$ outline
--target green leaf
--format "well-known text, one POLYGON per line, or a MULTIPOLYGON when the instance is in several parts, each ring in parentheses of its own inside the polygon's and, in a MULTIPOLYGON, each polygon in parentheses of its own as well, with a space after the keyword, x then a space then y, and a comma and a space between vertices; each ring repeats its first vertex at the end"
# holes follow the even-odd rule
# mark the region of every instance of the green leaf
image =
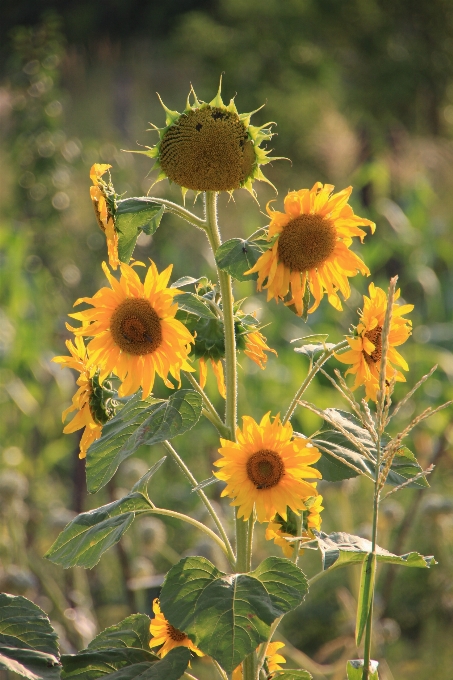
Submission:
POLYGON ((59 676, 59 653, 56 634, 52 627, 46 614, 36 605, 24 597, 0 593, 0 669, 11 671, 32 680, 56 680, 59 676))
POLYGON ((277 671, 272 674, 272 680, 278 679, 281 680, 312 680, 313 676, 308 671, 300 669, 289 669, 287 670, 283 670, 277 671))
POLYGON ((161 608, 168 621, 177 628, 185 632, 204 653, 213 657, 229 673, 249 654, 269 636, 271 622, 300 604, 306 592, 306 580, 303 572, 288 560, 281 558, 269 558, 256 570, 247 574, 224 574, 203 557, 190 557, 182 560, 169 571, 165 580, 160 597, 161 608))
POLYGON ((159 226, 164 210, 164 206, 159 206, 143 196, 142 198, 129 198, 118 201, 115 217, 115 226, 118 233, 118 253, 120 261, 128 263, 135 247, 136 241, 141 231, 151 235, 156 231, 159 226))
POLYGON ((358 600, 356 620, 356 630, 355 634, 357 647, 359 646, 370 614, 371 605, 373 600, 376 565, 376 556, 370 553, 366 557, 363 563, 361 577, 358 600))
POLYGON ((202 402, 199 394, 191 390, 178 390, 167 401, 152 399, 141 401, 139 393, 131 398, 123 409, 103 427, 102 436, 89 447, 87 454, 87 486, 90 493, 98 492, 113 476, 121 463, 142 445, 151 445, 174 437, 185 432, 193 427, 201 416, 202 402))
POLYGON ((151 505, 141 493, 133 493, 117 501, 93 510, 80 514, 67 525, 45 556, 54 563, 59 564, 66 568, 77 566, 91 568, 97 564, 102 554, 119 541, 122 536, 132 523, 136 512, 150 509, 151 505))
POLYGON ((132 488, 131 493, 135 493, 134 492, 142 494, 148 499, 148 484, 150 479, 161 466, 165 461, 167 457, 163 456, 158 462, 154 464, 142 478, 138 480, 132 488))
POLYGON ((236 238, 227 241, 220 246, 216 252, 215 257, 218 266, 221 270, 225 271, 238 281, 243 281, 252 280, 257 278, 257 274, 247 275, 243 273, 253 267, 266 248, 263 248, 264 244, 269 247, 269 243, 262 241, 250 241, 236 238))
MULTIPOLYGON (((331 421, 340 426, 364 446, 374 459, 377 454, 376 447, 368 431, 363 427, 358 419, 350 413, 329 407, 324 412, 327 418, 321 430, 316 433, 310 438, 315 446, 319 444, 322 455, 319 461, 315 465, 326 481, 338 481, 358 476, 357 472, 333 455, 329 455, 330 451, 365 473, 370 473, 374 478, 374 463, 366 458, 354 444, 341 432, 335 428, 331 421)), ((402 445, 395 456, 386 482, 396 487, 422 471, 413 453, 402 445)), ((429 487, 425 477, 421 477, 407 485, 407 487, 429 487)), ((391 439, 388 434, 384 432, 381 445, 383 449, 391 439)))
POLYGON ((332 343, 321 344, 320 343, 316 344, 305 344, 301 347, 295 348, 294 351, 305 355, 311 358, 318 353, 322 353, 326 350, 332 349, 335 345, 332 343))
MULTIPOLYGON (((304 543, 304 548, 319 548, 322 554, 322 562, 323 570, 342 567, 351 564, 363 562, 372 549, 372 543, 368 539, 342 532, 335 532, 330 534, 314 531, 316 538, 312 541, 304 543)), ((410 567, 428 568, 437 563, 433 556, 422 556, 417 551, 398 556, 376 545, 377 561, 395 564, 410 567)))
POLYGON ((173 282, 170 286, 170 288, 181 288, 186 286, 195 284, 202 280, 207 281, 207 278, 205 277, 194 278, 190 276, 184 276, 173 282))
POLYGON ((217 319, 216 315, 212 312, 208 305, 204 302, 202 297, 192 293, 183 293, 174 297, 174 301, 178 304, 178 308, 202 318, 213 319, 211 318, 217 319))
MULTIPOLYGON (((347 662, 347 676, 348 680, 362 680, 363 674, 364 662, 363 658, 359 660, 351 660, 347 662)), ((379 665, 377 661, 371 660, 370 663, 370 668, 371 672, 369 675, 369 680, 379 680, 378 673, 378 665, 379 665)))
POLYGON ((74 655, 66 655, 62 657, 63 667, 62 680, 95 680, 99 678, 108 676, 109 680, 177 680, 182 676, 188 665, 190 654, 189 649, 182 647, 174 649, 162 660, 149 649, 150 634, 149 630, 150 622, 149 617, 143 614, 135 614, 127 618, 118 624, 106 629, 90 642, 88 648, 74 655))
POLYGON ((290 341, 291 343, 300 342, 304 345, 308 344, 319 343, 323 344, 329 336, 328 334, 314 334, 308 335, 303 337, 294 339, 290 341))

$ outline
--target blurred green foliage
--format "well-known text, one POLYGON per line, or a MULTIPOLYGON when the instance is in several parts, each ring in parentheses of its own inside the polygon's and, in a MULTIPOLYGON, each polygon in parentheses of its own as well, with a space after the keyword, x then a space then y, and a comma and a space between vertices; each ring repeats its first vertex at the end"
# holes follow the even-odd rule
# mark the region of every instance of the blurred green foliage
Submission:
MULTIPOLYGON (((211 100, 223 70, 225 99, 236 94, 239 111, 253 110, 265 103, 252 122, 276 121, 275 154, 292 160, 274 163, 267 173, 280 192, 277 198, 268 186, 258 186, 259 207, 244 191, 220 200, 223 238, 244 237, 265 224, 264 205, 271 199, 278 210, 287 191, 327 180, 342 188, 352 183, 354 211, 377 221, 377 231, 360 249, 377 285, 386 286, 390 276, 398 274, 404 300, 413 304, 414 335, 402 350, 410 365, 409 387, 438 362, 439 370, 398 417, 402 426, 416 413, 453 396, 453 250, 452 246, 453 116, 453 8, 444 0, 421 3, 381 0, 332 1, 263 0, 142 4, 130 0, 112 5, 107 16, 93 3, 54 4, 62 14, 39 17, 37 6, 19 2, 1 25, 10 30, 9 55, 2 60, 0 161, 2 169, 0 192, 0 515, 0 588, 32 598, 51 615, 66 651, 83 646, 99 629, 116 622, 133 608, 148 612, 165 572, 181 555, 200 554, 225 567, 204 539, 172 522, 149 518, 136 521, 119 545, 91 571, 59 569, 41 557, 73 514, 121 497, 163 453, 158 445, 125 463, 109 487, 92 497, 86 494, 83 462, 78 459, 77 436, 63 436, 60 415, 75 391, 74 375, 50 362, 53 355, 65 353, 65 321, 76 298, 92 294, 104 282, 99 263, 106 258, 104 239, 97 226, 89 200, 89 167, 95 162, 110 163, 117 193, 133 196, 145 195, 154 180, 147 159, 120 151, 156 141, 146 122, 162 125, 165 116, 153 92, 158 89, 169 108, 182 110, 191 80, 200 98, 211 100)), ((384 679, 447 678, 453 663, 450 640, 453 624, 453 476, 451 411, 444 411, 415 431, 409 443, 424 468, 437 456, 431 491, 405 490, 388 502, 380 519, 380 546, 435 554, 440 563, 435 569, 378 573, 377 644, 384 679)), ((278 350, 278 360, 271 355, 265 373, 241 355, 240 415, 283 410, 307 372, 307 359, 293 352, 289 339, 325 331, 334 342, 353 324, 369 281, 356 276, 353 291, 341 314, 324 303, 306 324, 281 305, 267 304, 251 283, 236 284, 237 298, 249 296, 244 311, 258 310, 270 344, 278 350)), ((354 566, 315 585, 305 604, 286 620, 283 633, 296 647, 323 664, 344 668, 344 659, 356 657, 353 637, 359 573, 354 566)), ((152 257, 160 268, 174 262, 174 275, 213 276, 204 235, 166 214, 154 237, 141 236, 134 257, 152 257)), ((369 535, 371 509, 370 489, 362 479, 322 486, 325 508, 323 529, 369 535)), ((208 523, 187 486, 168 460, 150 490, 155 503, 189 511, 208 523)), ((218 443, 213 427, 199 423, 192 436, 174 442, 199 479, 209 478, 218 443)), ((343 406, 325 378, 319 376, 306 396, 320 407, 343 406)), ((298 410, 294 427, 309 435, 319 425, 315 415, 298 410)), ((162 181, 151 193, 180 201, 180 191, 162 181)), ((306 553, 301 566, 311 574, 318 570, 320 557, 306 553)), ((270 550, 259 530, 256 548, 258 559, 270 550)), ((222 404, 211 375, 207 390, 220 409, 222 404)), ((219 486, 207 487, 220 508, 219 486)), ((157 396, 169 395, 159 383, 157 396)), ((342 680, 341 670, 329 676, 342 680)), ((398 385, 397 397, 408 388, 398 385)))

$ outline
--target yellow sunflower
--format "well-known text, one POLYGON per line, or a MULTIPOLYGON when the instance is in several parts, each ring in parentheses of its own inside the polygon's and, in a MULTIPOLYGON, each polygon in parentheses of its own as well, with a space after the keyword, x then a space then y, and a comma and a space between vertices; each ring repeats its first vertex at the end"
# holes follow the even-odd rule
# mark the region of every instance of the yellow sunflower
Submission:
MULTIPOLYGON (((278 513, 269 524, 266 529, 265 536, 266 540, 273 540, 275 545, 280 546, 286 558, 291 558, 293 554, 294 544, 286 539, 294 538, 299 535, 298 527, 295 521, 295 517, 290 509, 287 514, 286 522, 278 513)), ((318 495, 304 500, 302 531, 301 534, 303 541, 313 539, 312 529, 320 530, 322 520, 320 514, 323 509, 322 503, 323 497, 318 495)), ((302 550, 299 554, 303 554, 302 550)))
MULTIPOLYGON (((221 359, 217 360, 210 358, 212 369, 216 378, 218 390, 220 395, 226 400, 226 390, 224 376, 223 364, 221 359)), ((205 387, 207 378, 207 367, 206 358, 203 356, 199 358, 199 370, 200 372, 199 383, 202 389, 205 387)))
POLYGON ((293 534, 283 531, 281 524, 274 519, 267 526, 265 534, 265 540, 273 540, 275 545, 281 548, 285 557, 291 558, 293 554, 294 544, 286 540, 286 538, 293 538, 293 534))
POLYGON ((192 87, 183 114, 169 109, 161 102, 166 114, 165 126, 161 128, 154 127, 159 133, 159 141, 155 147, 146 147, 148 151, 135 151, 156 159, 154 167, 160 170, 156 182, 166 178, 182 187, 183 195, 190 189, 198 192, 213 191, 219 192, 224 191, 232 193, 235 189, 244 188, 254 195, 253 182, 257 180, 269 182, 261 171, 261 166, 277 159, 269 157, 269 152, 260 146, 262 142, 271 139, 270 122, 258 128, 250 124, 252 113, 239 114, 233 99, 226 107, 222 99, 221 84, 215 98, 209 104, 199 100, 192 87))
MULTIPOLYGON (((364 296, 364 303, 355 337, 346 339, 351 349, 337 356, 338 361, 352 366, 346 371, 346 375, 350 373, 355 374, 354 389, 364 384, 366 392, 366 398, 376 402, 379 386, 379 378, 382 350, 382 332, 387 306, 387 296, 385 291, 371 283, 369 287, 369 297, 364 296)), ((393 304, 392 314, 389 337, 389 345, 386 368, 386 379, 389 383, 393 378, 399 382, 406 382, 405 376, 394 366, 398 366, 404 370, 409 370, 407 363, 395 347, 402 345, 409 337, 411 333, 411 321, 402 316, 413 310, 413 305, 408 304, 402 305, 393 304)), ((395 301, 400 297, 400 288, 395 293, 395 301)))
POLYGON ((282 424, 278 415, 271 421, 269 412, 264 416, 259 424, 249 416, 243 416, 243 429, 237 428, 236 434, 237 442, 221 439, 222 447, 218 450, 223 457, 214 463, 221 471, 214 473, 216 477, 228 483, 221 495, 233 498, 231 505, 239 507, 238 516, 248 520, 255 505, 258 521, 263 522, 270 521, 277 512, 286 520, 288 506, 297 514, 304 509, 304 498, 316 495, 316 482, 307 482, 306 479, 321 478, 321 473, 310 466, 320 458, 319 451, 304 439, 300 438, 291 439, 293 432, 291 423, 282 424))
MULTIPOLYGON (((168 379, 169 373, 179 382, 181 370, 194 371, 187 361, 193 337, 184 325, 174 318, 178 307, 173 298, 181 292, 177 289, 166 287, 172 271, 172 265, 160 273, 152 261, 143 284, 132 266, 121 263, 121 277, 119 281, 113 277, 104 262, 103 268, 111 288, 103 287, 91 298, 80 298, 75 304, 85 302, 92 305, 92 309, 69 315, 83 322, 83 327, 71 329, 76 335, 93 337, 88 344, 89 356, 89 366, 96 365, 100 367, 100 381, 112 372, 123 382, 118 392, 120 396, 130 395, 142 387, 144 399, 152 392, 156 372, 168 387, 174 387, 168 379)), ((145 266, 138 262, 134 265, 145 266)))
POLYGON ((82 338, 77 337, 74 344, 69 340, 65 342, 71 356, 59 356, 52 359, 55 363, 60 364, 61 368, 71 368, 81 373, 76 382, 79 388, 72 399, 72 405, 65 410, 62 415, 63 423, 69 413, 78 410, 70 423, 65 426, 63 433, 72 433, 84 427, 84 431, 80 443, 79 457, 84 459, 90 445, 101 436, 102 426, 113 413, 113 405, 102 403, 102 399, 96 399, 93 383, 97 367, 88 368, 88 355, 82 338))
POLYGON ((324 508, 322 505, 323 498, 321 494, 316 497, 307 500, 308 511, 307 526, 308 530, 313 529, 320 531, 322 520, 321 513, 324 508))
POLYGON ((90 187, 90 194, 99 228, 105 233, 108 251, 109 264, 115 271, 120 263, 118 255, 118 235, 115 229, 113 212, 114 208, 115 193, 112 185, 101 179, 105 172, 113 166, 106 164, 95 164, 90 168, 90 177, 94 185, 90 187))
POLYGON ((258 273, 258 291, 266 287, 268 300, 274 298, 277 302, 289 296, 285 304, 294 306, 299 316, 304 312, 304 296, 307 301, 308 289, 314 299, 314 304, 308 310, 308 314, 317 309, 325 293, 330 303, 339 311, 343 308, 337 291, 346 299, 350 296, 349 278, 359 273, 369 275, 369 270, 362 260, 349 249, 353 237, 359 236, 362 242, 366 234, 358 225, 368 225, 374 234, 375 224, 369 220, 356 216, 347 202, 353 189, 351 186, 333 195, 334 186, 317 182, 311 190, 305 189, 289 192, 284 201, 285 213, 271 210, 268 204, 267 211, 271 219, 267 240, 276 239, 271 248, 262 254, 252 269, 245 273, 258 273))
POLYGON ((172 626, 165 618, 161 611, 158 598, 153 601, 153 610, 155 617, 151 620, 150 627, 150 632, 152 637, 149 643, 150 649, 162 645, 158 653, 163 659, 173 648, 183 646, 188 648, 198 656, 205 656, 192 642, 186 634, 172 626))
MULTIPOLYGON (((282 642, 277 641, 268 643, 266 652, 265 665, 269 674, 271 674, 278 670, 282 670, 281 663, 286 663, 286 659, 277 651, 286 645, 282 642)), ((232 672, 232 680, 243 680, 242 664, 241 664, 232 672)))
POLYGON ((265 352, 272 352, 277 355, 276 351, 268 346, 264 335, 258 331, 255 331, 245 334, 245 341, 244 354, 252 360, 264 371, 268 358, 265 352))

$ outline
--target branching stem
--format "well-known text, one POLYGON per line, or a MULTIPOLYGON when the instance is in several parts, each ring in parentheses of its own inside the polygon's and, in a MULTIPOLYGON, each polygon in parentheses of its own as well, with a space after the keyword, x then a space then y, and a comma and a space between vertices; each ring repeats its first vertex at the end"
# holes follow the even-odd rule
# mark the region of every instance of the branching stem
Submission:
POLYGON ((145 197, 148 202, 163 205, 169 213, 170 212, 176 215, 182 219, 199 228, 206 230, 206 222, 202 219, 192 213, 188 210, 177 204, 171 201, 157 197, 145 197))

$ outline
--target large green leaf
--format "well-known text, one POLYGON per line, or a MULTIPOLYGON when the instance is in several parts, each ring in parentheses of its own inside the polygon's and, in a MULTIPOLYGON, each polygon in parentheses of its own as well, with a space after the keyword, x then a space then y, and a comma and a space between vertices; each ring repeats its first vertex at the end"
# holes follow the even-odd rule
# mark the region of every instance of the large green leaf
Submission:
MULTIPOLYGON (((364 662, 363 658, 359 660, 351 660, 347 662, 347 676, 348 680, 362 680, 363 674, 364 662)), ((378 665, 379 665, 377 661, 371 660, 370 663, 370 668, 371 672, 369 675, 369 680, 379 680, 378 673, 378 665)))
POLYGON ((189 390, 178 390, 166 401, 150 399, 141 402, 139 394, 132 397, 121 411, 104 426, 101 438, 94 442, 88 450, 86 470, 88 492, 94 493, 107 484, 123 461, 132 454, 142 445, 151 445, 174 437, 185 432, 193 427, 201 416, 202 402, 199 393, 189 390))
POLYGON ((376 560, 374 554, 368 554, 363 562, 361 576, 358 599, 356 618, 356 626, 355 635, 357 648, 360 644, 370 615, 371 606, 373 598, 376 568, 376 560))
POLYGON ((36 605, 24 597, 0 593, 0 669, 12 671, 32 680, 40 678, 44 680, 56 680, 59 676, 59 653, 56 634, 52 627, 46 614, 36 605))
POLYGON ((243 273, 252 268, 258 259, 262 254, 264 249, 270 245, 264 241, 249 241, 236 238, 227 241, 220 246, 216 252, 215 256, 217 264, 221 270, 225 271, 238 281, 245 281, 257 278, 257 274, 247 275, 243 273))
POLYGON ((308 671, 300 669, 289 669, 287 670, 283 670, 277 671, 272 674, 272 680, 312 680, 313 676, 308 671))
POLYGON ((149 649, 150 634, 149 630, 150 622, 149 617, 143 614, 135 614, 127 618, 118 624, 106 629, 90 642, 88 648, 74 655, 66 655, 62 656, 63 668, 62 679, 67 680, 94 680, 108 676, 109 680, 177 680, 182 676, 188 665, 190 654, 189 649, 181 647, 173 650, 162 660, 149 649))
POLYGON ((91 569, 98 562, 102 554, 118 541, 131 524, 137 512, 149 510, 152 506, 148 499, 147 486, 150 479, 164 461, 164 456, 134 485, 132 492, 120 500, 79 515, 66 526, 46 555, 51 561, 64 567, 81 566, 91 569))
POLYGON ((121 261, 128 263, 134 250, 138 236, 142 230, 149 234, 153 234, 159 226, 164 211, 164 207, 154 203, 145 197, 140 198, 129 198, 118 201, 115 217, 115 226, 118 232, 118 256, 121 261))
POLYGON ((210 319, 217 318, 206 303, 204 302, 202 297, 192 293, 187 292, 179 295, 175 296, 174 301, 178 304, 178 308, 195 315, 199 317, 210 319))
MULTIPOLYGON (((353 464, 357 469, 374 477, 374 463, 363 455, 357 445, 336 428, 334 424, 344 429, 350 436, 356 438, 374 459, 377 453, 375 445, 368 431, 364 428, 356 417, 349 413, 337 409, 329 408, 324 411, 326 418, 323 428, 312 437, 313 444, 319 446, 322 456, 315 465, 325 480, 335 482, 354 477, 360 474, 346 463, 353 464)), ((396 486, 401 484, 423 471, 414 455, 407 447, 401 446, 394 457, 390 471, 387 478, 387 483, 396 486)), ((426 487, 430 485, 423 476, 407 485, 409 487, 426 487)), ((390 436, 385 432, 382 438, 382 449, 390 440, 390 436)))
POLYGON ((305 577, 302 571, 288 560, 281 558, 269 558, 256 570, 247 574, 224 574, 203 557, 190 557, 182 560, 169 571, 165 580, 160 597, 162 611, 171 624, 186 633, 202 651, 216 659, 227 672, 231 671, 262 642, 268 638, 271 623, 277 618, 300 604, 307 590, 305 577))
MULTIPOLYGON (((342 532, 337 532, 330 534, 314 531, 316 538, 312 541, 304 543, 304 548, 319 548, 322 554, 322 560, 323 570, 337 568, 356 563, 362 563, 372 550, 372 543, 367 539, 342 532)), ((377 561, 395 564, 402 566, 428 568, 437 563, 433 556, 422 556, 417 551, 398 556, 376 545, 377 561)))

